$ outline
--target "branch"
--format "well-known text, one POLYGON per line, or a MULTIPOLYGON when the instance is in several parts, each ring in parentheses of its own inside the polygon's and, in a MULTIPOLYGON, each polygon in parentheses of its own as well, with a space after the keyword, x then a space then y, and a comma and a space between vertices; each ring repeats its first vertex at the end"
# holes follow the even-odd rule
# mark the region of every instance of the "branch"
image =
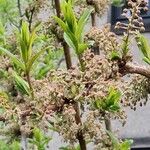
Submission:
POLYGON ((150 68, 149 68, 145 66, 140 66, 135 64, 129 63, 128 62, 125 66, 125 72, 128 73, 134 74, 134 73, 142 75, 148 78, 150 78, 150 68))
POLYGON ((17 4, 19 13, 19 16, 22 17, 21 5, 20 0, 17 0, 17 4))
POLYGON ((62 43, 64 51, 65 58, 66 62, 67 69, 70 69, 72 65, 71 57, 70 50, 68 45, 65 41, 63 42, 62 43))
POLYGON ((55 0, 55 6, 56 12, 58 17, 60 18, 61 10, 60 5, 60 1, 59 0, 55 0))
POLYGON ((65 59, 64 57, 62 58, 61 58, 57 64, 56 70, 58 70, 62 62, 66 60, 65 59))
POLYGON ((95 27, 96 25, 96 13, 94 11, 92 14, 91 12, 91 17, 92 27, 95 27))
POLYGON ((33 20, 33 16, 35 11, 35 7, 33 7, 30 12, 30 17, 28 21, 29 23, 29 29, 31 33, 32 22, 33 20))
MULTIPOLYGON (((72 63, 70 51, 68 44, 64 41, 61 41, 62 47, 63 45, 64 52, 66 63, 67 69, 70 69, 72 65, 72 63)), ((57 15, 57 17, 59 17, 60 19, 61 13, 60 0, 55 0, 55 7, 57 15)))
POLYGON ((20 19, 20 26, 21 28, 22 20, 23 19, 21 19, 23 15, 22 14, 21 5, 20 0, 17 0, 17 5, 19 13, 20 19))

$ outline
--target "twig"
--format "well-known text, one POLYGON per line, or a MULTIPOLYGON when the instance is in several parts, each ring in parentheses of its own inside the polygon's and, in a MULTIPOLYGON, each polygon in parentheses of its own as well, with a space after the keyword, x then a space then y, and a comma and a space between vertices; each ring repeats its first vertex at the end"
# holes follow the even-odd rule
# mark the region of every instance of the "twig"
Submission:
POLYGON ((56 70, 58 70, 58 68, 59 68, 61 64, 65 59, 66 58, 62 57, 57 64, 56 70))
POLYGON ((27 72, 26 75, 28 84, 29 84, 31 96, 32 100, 34 100, 34 91, 32 86, 29 72, 27 72))
MULTIPOLYGON (((83 150, 87 150, 86 146, 86 142, 83 135, 82 130, 80 130, 79 132, 78 130, 77 137, 78 141, 79 139, 80 149, 83 150)), ((76 117, 75 115, 76 123, 82 125, 82 121, 80 115, 80 108, 79 103, 76 102, 74 106, 74 108, 76 112, 76 117)))
POLYGON ((129 63, 127 63, 124 68, 125 69, 125 73, 129 73, 133 74, 136 73, 134 74, 139 74, 144 76, 148 78, 150 78, 150 68, 149 68, 145 66, 140 66, 135 64, 129 63))
POLYGON ((56 12, 58 17, 60 18, 61 10, 60 5, 60 1, 59 0, 55 0, 55 6, 56 12))
POLYGON ((92 27, 95 27, 96 25, 96 13, 94 11, 92 14, 91 12, 91 17, 92 27))
MULTIPOLYGON (((91 15, 91 21, 92 27, 96 27, 96 12, 92 12, 91 15)), ((97 44, 92 46, 92 51, 93 51, 95 55, 100 55, 100 53, 99 46, 97 44)), ((86 3, 89 5, 93 5, 93 0, 86 0, 86 3)))
POLYGON ((23 15, 22 14, 21 5, 20 0, 17 0, 17 5, 19 13, 20 19, 19 25, 20 23, 19 27, 21 28, 22 20, 23 19, 21 19, 23 15))
POLYGON ((27 138, 23 133, 21 136, 21 145, 23 150, 27 150, 27 138))
POLYGON ((62 43, 64 51, 65 58, 66 62, 67 69, 70 69, 72 65, 71 59, 70 50, 68 45, 65 41, 63 42, 62 43))
POLYGON ((30 12, 31 13, 30 16, 29 21, 28 19, 29 25, 29 31, 31 32, 32 25, 33 17, 35 9, 35 7, 33 7, 30 12))

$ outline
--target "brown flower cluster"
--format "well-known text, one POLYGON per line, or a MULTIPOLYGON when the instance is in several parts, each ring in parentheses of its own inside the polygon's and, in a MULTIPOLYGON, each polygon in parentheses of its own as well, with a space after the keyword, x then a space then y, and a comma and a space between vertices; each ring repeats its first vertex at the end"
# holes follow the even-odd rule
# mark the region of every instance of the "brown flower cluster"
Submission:
POLYGON ((105 133, 105 128, 103 123, 103 119, 98 115, 101 114, 97 111, 99 110, 91 111, 92 110, 88 111, 83 127, 83 131, 85 136, 85 139, 88 141, 92 141, 94 144, 94 149, 96 149, 96 150, 105 148, 109 149, 111 146, 111 142, 106 132, 105 133), (97 119, 98 118, 100 119, 97 119))
POLYGON ((131 81, 130 81, 125 84, 124 85, 124 90, 122 102, 124 106, 129 106, 131 109, 136 110, 136 107, 138 103, 141 106, 146 105, 146 103, 147 103, 150 91, 149 84, 150 86, 150 82, 149 79, 144 77, 145 76, 137 75, 133 75, 131 79, 131 81))
MULTIPOLYGON (((52 122, 52 115, 57 114, 60 118, 55 122, 52 123, 59 133, 63 136, 65 141, 70 142, 70 144, 76 143, 76 138, 78 131, 82 130, 84 133, 84 135, 88 140, 90 136, 93 138, 93 142, 96 144, 100 142, 104 144, 101 145, 102 148, 105 145, 107 140, 102 141, 104 135, 108 138, 105 132, 102 132, 103 127, 104 115, 102 111, 97 111, 93 108, 92 103, 98 99, 102 99, 108 95, 108 91, 110 87, 118 88, 121 81, 121 79, 117 69, 116 68, 115 72, 113 67, 114 63, 105 59, 95 55, 88 50, 83 56, 83 60, 85 65, 85 69, 84 73, 77 68, 71 68, 70 70, 66 71, 59 70, 50 72, 45 79, 33 82, 34 90, 36 97, 38 103, 43 103, 44 107, 45 113, 42 117, 47 116, 45 118, 52 122), (73 106, 75 102, 79 102, 86 111, 81 113, 83 113, 81 117, 83 121, 83 124, 76 124, 75 119, 75 115, 76 113, 73 106), (85 117, 88 110, 90 111, 89 115, 93 115, 92 117, 90 116, 85 117), (96 127, 96 132, 94 131, 96 127)), ((111 115, 111 112, 105 112, 109 118, 118 119, 122 120, 124 115, 124 111, 119 111, 111 115)))
POLYGON ((87 34, 88 41, 89 40, 94 40, 95 44, 99 46, 100 50, 100 52, 108 56, 109 56, 112 51, 117 50, 119 45, 118 42, 116 34, 110 31, 110 25, 108 24, 106 25, 102 28, 100 29, 96 27, 91 28, 91 29, 87 34))
POLYGON ((75 119, 76 112, 75 111, 72 105, 67 105, 66 103, 63 107, 63 110, 60 121, 57 121, 55 125, 54 126, 59 133, 64 138, 65 142, 69 142, 72 146, 73 145, 77 142, 77 134, 81 127, 81 126, 79 123, 77 126, 75 119))

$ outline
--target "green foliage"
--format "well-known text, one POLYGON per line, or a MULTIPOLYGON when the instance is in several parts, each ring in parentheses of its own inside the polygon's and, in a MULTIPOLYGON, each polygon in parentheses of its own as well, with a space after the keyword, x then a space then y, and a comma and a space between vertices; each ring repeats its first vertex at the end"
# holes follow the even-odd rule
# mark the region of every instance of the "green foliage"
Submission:
POLYGON ((125 35, 123 38, 123 42, 121 46, 122 52, 122 56, 125 57, 129 51, 129 35, 125 35))
POLYGON ((38 26, 37 24, 31 32, 30 34, 28 23, 24 22, 23 22, 21 31, 20 38, 21 53, 22 61, 23 59, 26 68, 26 72, 30 72, 33 65, 36 60, 45 50, 45 49, 40 51, 33 55, 33 52, 32 47, 34 42, 36 38, 36 31, 38 26))
POLYGON ((125 0, 112 0, 112 5, 117 7, 121 7, 124 6, 125 2, 125 0))
POLYGON ((122 142, 121 142, 113 135, 114 134, 108 131, 107 132, 107 133, 109 136, 111 140, 113 145, 113 149, 116 150, 130 150, 131 148, 132 143, 133 145, 133 140, 126 140, 122 142))
POLYGON ((60 61, 63 59, 60 60, 60 58, 63 58, 63 50, 61 49, 57 49, 59 50, 48 50, 47 49, 46 54, 44 58, 44 61, 39 63, 35 69, 35 75, 36 79, 40 79, 44 77, 45 77, 45 76, 48 72, 49 71, 53 69, 56 69, 60 66, 58 66, 60 61))
MULTIPOLYGON (((67 145, 66 147, 61 147, 58 149, 63 150, 70 150, 70 147, 69 149, 67 145)), ((80 147, 80 145, 77 146, 73 149, 71 150, 81 150, 80 147)))
POLYGON ((10 57, 14 64, 15 64, 23 70, 25 70, 25 66, 23 62, 21 61, 23 60, 19 60, 16 55, 12 54, 11 52, 6 49, 2 47, 0 47, 0 51, 4 53, 5 54, 10 57))
POLYGON ((61 9, 64 16, 64 20, 61 19, 55 16, 55 20, 63 30, 64 32, 64 38, 68 45, 75 50, 75 51, 78 56, 82 54, 87 47, 87 46, 84 42, 84 29, 90 15, 92 11, 92 9, 86 9, 79 19, 78 21, 77 19, 74 12, 73 11, 72 4, 70 0, 68 2, 64 1, 62 4, 62 9, 61 9))
POLYGON ((17 16, 18 12, 16 8, 16 0, 0 0, 0 21, 1 19, 4 24, 8 22, 13 24, 14 23, 18 22, 17 21, 17 16))
POLYGON ((12 59, 13 63, 14 63, 19 67, 25 72, 30 72, 33 66, 33 65, 38 58, 44 53, 47 48, 47 47, 34 54, 33 53, 32 47, 34 42, 36 38, 36 32, 38 25, 36 25, 34 29, 33 29, 31 33, 29 32, 29 28, 27 23, 25 22, 23 22, 21 31, 20 36, 20 44, 21 48, 20 50, 21 58, 19 59, 13 54, 8 50, 1 47, 0 46, 0 51, 1 51, 7 55, 12 59))
POLYGON ((21 150, 21 146, 20 146, 19 142, 15 141, 10 144, 5 143, 3 140, 0 140, 0 150, 21 150))
POLYGON ((0 69, 0 79, 4 79, 5 77, 5 80, 8 76, 8 72, 6 70, 0 69))
POLYGON ((1 20, 0 21, 0 45, 5 45, 6 44, 5 33, 6 35, 5 31, 6 33, 5 29, 5 28, 1 20))
POLYGON ((35 145, 36 145, 37 149, 40 150, 45 150, 45 148, 48 144, 51 139, 52 141, 52 138, 45 136, 41 130, 37 128, 36 127, 33 131, 33 139, 28 140, 31 142, 29 143, 31 143, 35 145))
POLYGON ((121 92, 117 90, 113 89, 115 88, 110 88, 109 92, 107 97, 102 100, 97 99, 94 103, 94 107, 97 109, 101 109, 105 111, 106 109, 106 111, 115 112, 119 110, 120 109, 119 102, 119 101, 121 97, 121 92))
POLYGON ((111 60, 117 60, 121 58, 119 52, 115 51, 112 51, 110 57, 111 60))
POLYGON ((138 34, 136 39, 138 46, 140 50, 144 56, 143 60, 150 65, 150 46, 148 42, 148 39, 142 35, 140 34, 138 34))
POLYGON ((23 94, 29 95, 30 93, 30 89, 28 83, 18 75, 16 74, 18 73, 14 72, 13 75, 16 87, 19 91, 23 94))

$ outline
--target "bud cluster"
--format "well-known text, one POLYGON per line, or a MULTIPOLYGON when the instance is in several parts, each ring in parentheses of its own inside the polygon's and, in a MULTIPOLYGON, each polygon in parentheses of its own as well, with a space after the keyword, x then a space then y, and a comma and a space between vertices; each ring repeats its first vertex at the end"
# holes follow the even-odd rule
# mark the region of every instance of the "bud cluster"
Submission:
POLYGON ((136 32, 134 31, 141 31, 141 32, 145 30, 143 22, 143 20, 140 14, 141 14, 141 11, 146 11, 148 10, 147 6, 147 2, 144 0, 128 0, 128 3, 127 1, 128 8, 125 8, 123 11, 122 16, 128 19, 128 23, 123 23, 119 22, 117 23, 115 28, 118 29, 122 29, 127 31, 127 32, 132 34, 136 32))

